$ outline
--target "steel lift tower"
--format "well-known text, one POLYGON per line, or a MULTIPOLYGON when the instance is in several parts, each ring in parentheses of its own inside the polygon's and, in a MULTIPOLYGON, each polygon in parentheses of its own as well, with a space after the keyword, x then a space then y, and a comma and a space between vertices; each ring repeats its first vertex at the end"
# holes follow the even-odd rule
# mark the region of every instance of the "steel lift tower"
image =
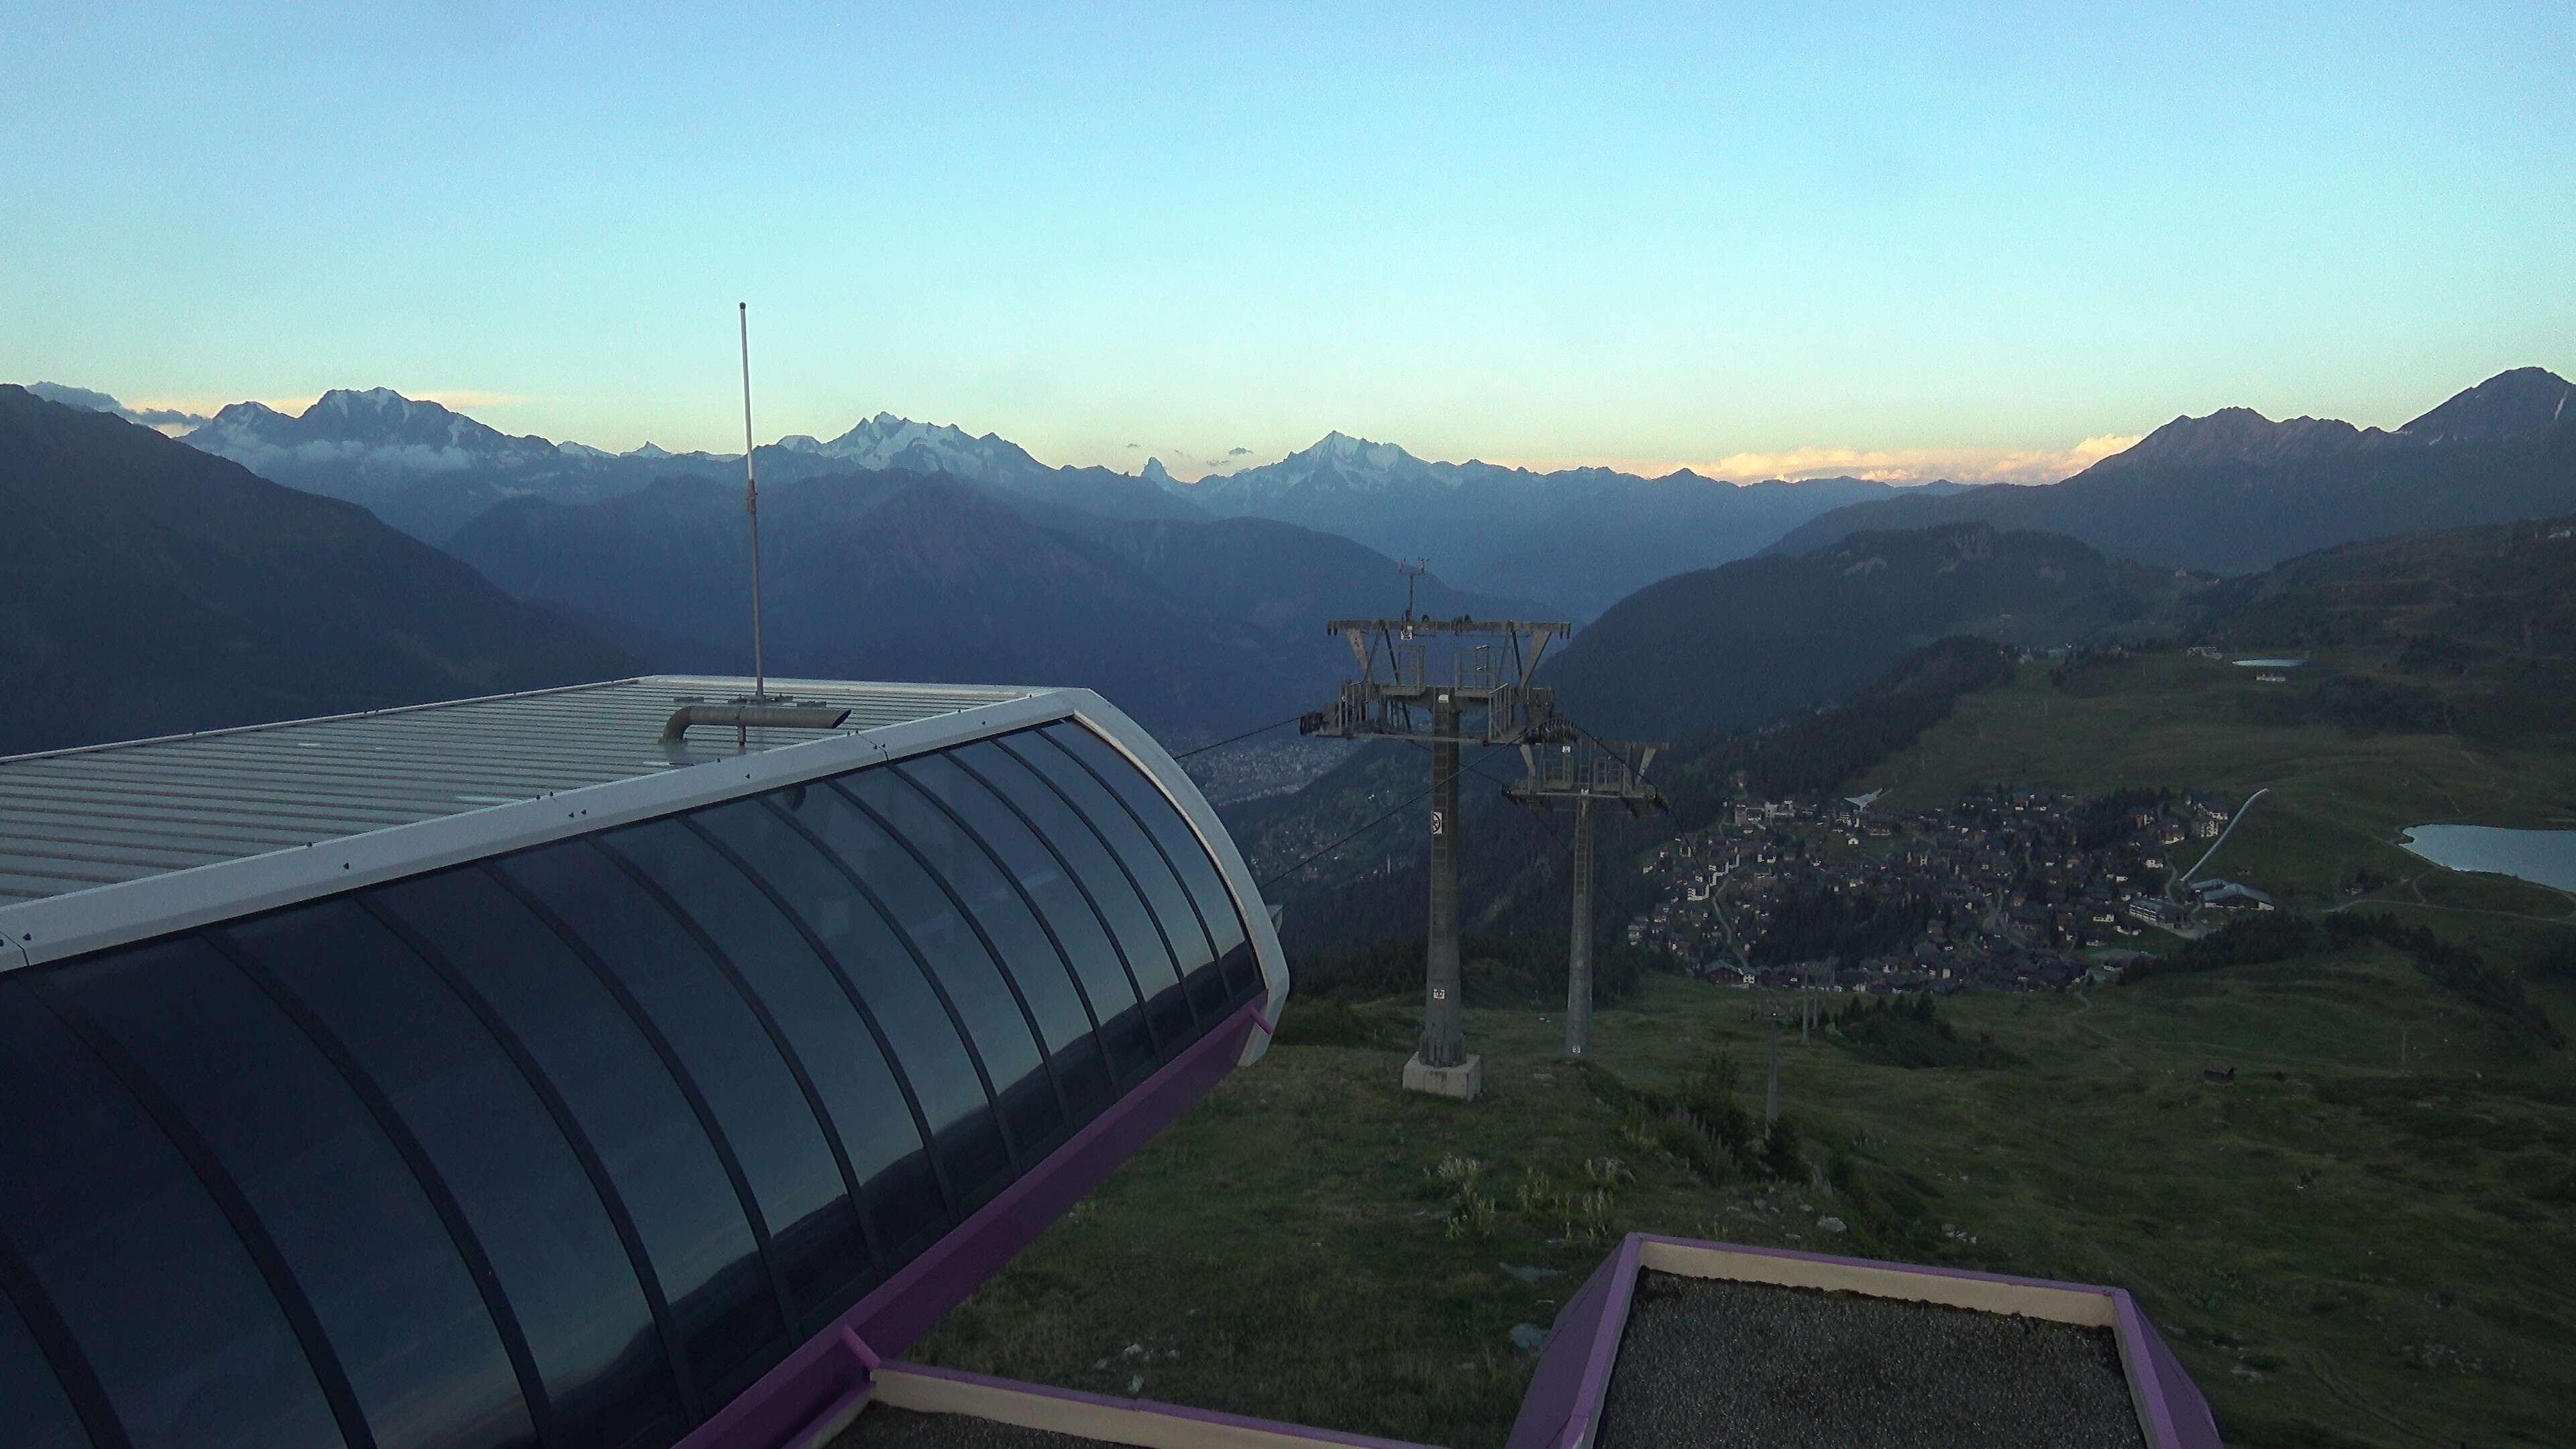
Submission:
POLYGON ((1548 646, 1571 633, 1570 623, 1415 618, 1409 605, 1403 618, 1335 620, 1327 628, 1347 639, 1361 677, 1344 683, 1334 704, 1300 719, 1301 733, 1329 738, 1405 740, 1431 748, 1430 874, 1425 1023, 1419 1050, 1404 1068, 1405 1087, 1472 1101, 1481 1091, 1480 1059, 1467 1051, 1463 1032, 1458 905, 1459 774, 1461 746, 1514 747, 1552 742, 1566 731, 1553 712, 1553 689, 1530 683, 1548 646))
POLYGON ((1592 814, 1596 802, 1618 805, 1637 817, 1669 811, 1668 802, 1643 777, 1662 744, 1586 740, 1523 745, 1525 779, 1505 789, 1507 797, 1534 811, 1551 812, 1563 803, 1574 813, 1571 879, 1572 899, 1565 1055, 1571 1061, 1592 1056, 1593 867, 1594 861, 1592 814))

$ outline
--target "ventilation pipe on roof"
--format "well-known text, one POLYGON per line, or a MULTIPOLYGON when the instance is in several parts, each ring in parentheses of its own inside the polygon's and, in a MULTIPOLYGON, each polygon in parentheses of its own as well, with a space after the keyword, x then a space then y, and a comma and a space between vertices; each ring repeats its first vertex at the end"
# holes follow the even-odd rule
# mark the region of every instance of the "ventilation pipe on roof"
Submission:
POLYGON ((661 731, 661 742, 668 745, 680 743, 688 729, 694 726, 715 726, 737 728, 769 727, 814 730, 837 729, 851 713, 847 708, 777 704, 691 704, 676 708, 661 731))

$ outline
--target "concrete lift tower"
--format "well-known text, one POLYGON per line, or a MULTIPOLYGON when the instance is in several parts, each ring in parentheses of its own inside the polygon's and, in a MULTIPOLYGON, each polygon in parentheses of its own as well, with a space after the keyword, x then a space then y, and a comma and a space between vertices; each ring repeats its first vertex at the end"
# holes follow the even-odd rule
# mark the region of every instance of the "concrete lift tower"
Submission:
POLYGON ((1415 618, 1409 605, 1404 618, 1333 620, 1327 628, 1346 637, 1361 678, 1344 682, 1333 704, 1300 719, 1301 733, 1328 738, 1402 740, 1428 745, 1432 755, 1430 886, 1424 1029, 1419 1049, 1403 1070, 1406 1088, 1473 1101, 1481 1092, 1480 1059, 1466 1050, 1463 1031, 1458 908, 1458 782, 1461 746, 1513 747, 1553 741, 1568 731, 1554 714, 1553 689, 1530 683, 1548 646, 1571 633, 1570 623, 1415 618))
POLYGON ((1534 811, 1551 812, 1561 803, 1570 806, 1574 815, 1571 879, 1572 901, 1565 1055, 1571 1061, 1592 1056, 1593 848, 1592 810, 1596 802, 1616 804, 1638 817, 1670 810, 1662 794, 1644 780, 1645 772, 1663 745, 1586 740, 1524 745, 1525 779, 1507 788, 1505 796, 1534 811))

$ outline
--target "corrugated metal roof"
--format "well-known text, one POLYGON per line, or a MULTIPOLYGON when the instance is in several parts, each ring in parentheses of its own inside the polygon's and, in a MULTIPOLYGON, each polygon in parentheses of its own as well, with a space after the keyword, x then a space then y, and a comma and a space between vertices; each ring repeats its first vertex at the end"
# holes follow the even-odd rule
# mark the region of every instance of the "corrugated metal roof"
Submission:
POLYGON ((757 753, 1026 697, 1038 690, 772 679, 769 694, 851 710, 838 731, 754 729, 738 744, 735 730, 705 727, 692 731, 685 750, 665 750, 658 737, 666 718, 683 702, 721 703, 749 693, 748 678, 660 676, 0 759, 0 906, 477 810, 746 753, 757 753))

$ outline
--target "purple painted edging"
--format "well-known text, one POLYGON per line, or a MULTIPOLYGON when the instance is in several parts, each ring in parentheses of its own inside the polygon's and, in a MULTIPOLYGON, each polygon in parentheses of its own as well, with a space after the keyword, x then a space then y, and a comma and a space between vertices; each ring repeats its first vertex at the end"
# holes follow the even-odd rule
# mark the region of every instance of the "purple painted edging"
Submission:
POLYGON ((1604 1400, 1639 1273, 1643 1234, 1628 1234, 1602 1270, 1610 1275, 1602 1295, 1599 1318, 1587 1336, 1582 1373, 1565 1405, 1565 1412, 1538 1442, 1547 1445, 1588 1444, 1595 1416, 1604 1400))
POLYGON ((1609 1254, 1557 1314, 1505 1449, 1548 1449, 1563 1431, 1577 1401, 1595 1337, 1600 1331, 1620 1259, 1617 1253, 1609 1254))
POLYGON ((2156 1441, 2177 1449, 2225 1449, 2206 1398, 2165 1343, 2160 1334, 2126 1290, 2115 1290, 2116 1311, 2123 1345, 2134 1343, 2143 1351, 2142 1360, 2131 1369, 2147 1403, 2156 1441))
POLYGON ((1003 1379, 956 1370, 906 1363, 893 1366, 910 1375, 994 1388, 1062 1401, 1213 1425, 1259 1430, 1316 1443, 1343 1446, 1347 1449, 1430 1449, 1422 1445, 1147 1401, 1115 1398, 1084 1392, 1003 1379))
POLYGON ((1258 1013, 1258 1003, 1247 1003, 1010 1185, 684 1438, 677 1449, 774 1449, 793 1444, 864 1382, 868 1370, 859 1347, 889 1359, 905 1350, 1232 1069, 1258 1013))

